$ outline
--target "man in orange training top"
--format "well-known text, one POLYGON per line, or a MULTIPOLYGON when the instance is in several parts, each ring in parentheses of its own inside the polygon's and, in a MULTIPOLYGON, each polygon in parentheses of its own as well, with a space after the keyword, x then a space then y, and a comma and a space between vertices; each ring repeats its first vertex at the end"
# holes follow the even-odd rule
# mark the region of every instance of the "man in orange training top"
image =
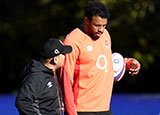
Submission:
MULTIPOLYGON (((70 115, 112 115, 110 108, 110 103, 113 85, 114 80, 113 73, 112 53, 111 48, 111 41, 110 36, 108 32, 105 28, 108 22, 109 16, 109 12, 106 6, 99 2, 89 2, 85 8, 85 12, 84 23, 80 27, 75 29, 70 33, 67 36, 64 41, 64 45, 71 45, 73 49, 72 53, 66 55, 64 66, 61 70, 61 74, 60 83, 61 83, 64 95, 64 100, 66 109, 66 113, 70 115)), ((126 67, 131 75, 134 75, 138 73, 140 68, 140 63, 136 59, 130 58, 126 58, 126 67)))

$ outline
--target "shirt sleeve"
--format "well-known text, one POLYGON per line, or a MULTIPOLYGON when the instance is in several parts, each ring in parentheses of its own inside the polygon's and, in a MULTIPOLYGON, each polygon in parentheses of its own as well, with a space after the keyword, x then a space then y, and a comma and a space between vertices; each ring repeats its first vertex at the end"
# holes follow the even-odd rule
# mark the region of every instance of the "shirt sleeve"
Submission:
POLYGON ((38 90, 38 84, 39 80, 34 78, 33 79, 29 79, 24 83, 19 92, 16 98, 15 105, 17 108, 20 114, 31 115, 41 115, 39 108, 38 103, 36 100, 38 91, 37 88, 38 90))
POLYGON ((74 70, 76 69, 75 64, 76 66, 76 62, 78 58, 79 52, 80 54, 78 46, 74 43, 69 41, 64 41, 64 44, 67 45, 71 45, 72 47, 72 52, 69 54, 67 54, 65 60, 63 68, 61 70, 60 80, 62 85, 61 84, 64 95, 64 99, 66 112, 70 115, 76 115, 77 113, 75 107, 74 97, 73 90, 74 78, 75 80, 74 75, 74 70))

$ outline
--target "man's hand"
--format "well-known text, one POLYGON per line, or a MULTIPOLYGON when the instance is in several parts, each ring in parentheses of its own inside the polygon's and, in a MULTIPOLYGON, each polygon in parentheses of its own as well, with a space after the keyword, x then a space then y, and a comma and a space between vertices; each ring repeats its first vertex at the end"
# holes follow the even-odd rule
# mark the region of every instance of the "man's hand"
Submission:
POLYGON ((139 61, 133 58, 127 58, 126 67, 129 72, 129 74, 133 76, 134 75, 138 74, 139 71, 141 67, 140 63, 138 62, 139 61))

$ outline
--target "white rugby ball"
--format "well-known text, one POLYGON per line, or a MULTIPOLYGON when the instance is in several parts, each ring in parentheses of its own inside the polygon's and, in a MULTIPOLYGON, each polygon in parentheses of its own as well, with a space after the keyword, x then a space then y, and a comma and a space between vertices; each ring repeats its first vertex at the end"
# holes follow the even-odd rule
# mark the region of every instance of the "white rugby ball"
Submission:
POLYGON ((113 65, 114 73, 114 81, 119 81, 123 76, 125 72, 125 62, 123 57, 120 53, 116 53, 116 52, 112 54, 113 65))

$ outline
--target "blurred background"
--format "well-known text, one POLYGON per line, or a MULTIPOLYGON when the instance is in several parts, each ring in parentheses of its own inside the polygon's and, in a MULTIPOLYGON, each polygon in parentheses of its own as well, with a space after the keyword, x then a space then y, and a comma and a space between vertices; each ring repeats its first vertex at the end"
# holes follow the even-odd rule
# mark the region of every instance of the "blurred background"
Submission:
MULTIPOLYGON (((83 21, 84 13, 84 6, 90 0, 79 0, 81 1, 73 0, 0 0, 0 53, 1 51, 0 60, 0 101, 1 107, 10 107, 18 114, 14 106, 14 100, 19 88, 20 82, 20 77, 19 75, 21 70, 28 61, 32 58, 37 58, 40 48, 44 41, 51 37, 55 37, 59 39, 63 40, 67 34, 75 28, 80 26, 83 21)), ((126 71, 125 75, 121 81, 114 83, 112 104, 113 110, 113 114, 117 112, 119 108, 114 100, 119 100, 123 102, 122 100, 129 99, 125 96, 129 96, 129 98, 135 102, 138 97, 138 101, 136 107, 141 103, 142 99, 144 103, 151 99, 151 101, 145 109, 149 108, 154 107, 153 111, 156 111, 155 115, 160 115, 160 86, 159 82, 160 78, 159 71, 160 73, 160 1, 158 0, 97 0, 107 5, 110 10, 111 17, 107 26, 107 30, 109 31, 112 41, 112 51, 121 53, 125 57, 133 57, 139 60, 141 64, 141 69, 138 75, 134 76, 130 76, 126 71)), ((7 114, 4 109, 0 108, 0 114, 7 114)), ((126 104, 126 105, 130 104, 128 102, 130 100, 126 100, 126 104)), ((135 115, 142 115, 142 112, 140 112, 135 115)), ((130 115, 132 111, 136 111, 137 109, 129 111, 130 115)), ((125 107, 124 111, 127 110, 125 107)))

